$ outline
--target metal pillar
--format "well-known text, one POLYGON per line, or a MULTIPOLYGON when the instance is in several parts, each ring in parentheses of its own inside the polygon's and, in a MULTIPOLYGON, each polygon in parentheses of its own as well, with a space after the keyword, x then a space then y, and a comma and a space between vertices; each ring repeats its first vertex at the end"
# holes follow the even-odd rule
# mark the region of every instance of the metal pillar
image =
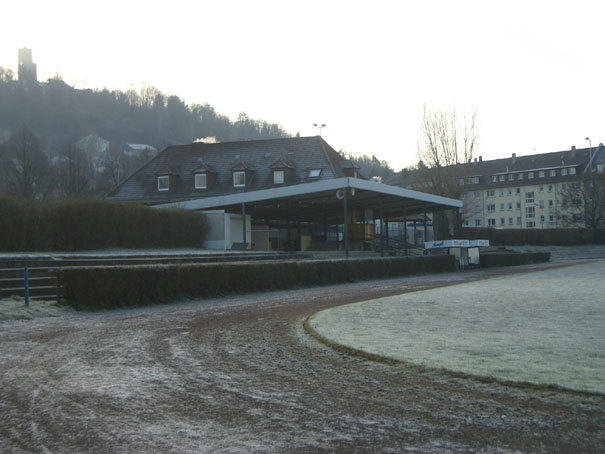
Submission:
POLYGON ((425 208, 423 213, 424 219, 424 240, 425 242, 428 241, 427 233, 428 231, 427 221, 427 217, 426 208, 425 208))
POLYGON ((385 234, 386 246, 387 252, 389 249, 389 219, 387 216, 385 219, 385 234))
POLYGON ((246 228, 246 210, 245 203, 242 203, 242 209, 241 207, 242 217, 242 231, 243 243, 246 244, 246 250, 247 248, 246 228))
POLYGON ((287 227, 286 250, 290 250, 291 232, 291 203, 289 200, 287 203, 287 221, 286 219, 287 225, 287 227))
POLYGON ((383 210, 383 206, 382 199, 380 199, 379 202, 379 206, 380 230, 380 251, 381 257, 384 257, 384 227, 383 210))
POLYGON ((345 255, 348 259, 349 255, 349 244, 348 227, 347 222, 348 224, 348 217, 347 188, 344 188, 343 207, 344 214, 343 232, 345 251, 345 255))
MULTIPOLYGON (((408 247, 407 226, 407 208, 404 204, 403 212, 404 230, 404 253, 407 257, 408 253, 408 247)), ((414 230, 414 234, 415 236, 415 232, 414 230)))

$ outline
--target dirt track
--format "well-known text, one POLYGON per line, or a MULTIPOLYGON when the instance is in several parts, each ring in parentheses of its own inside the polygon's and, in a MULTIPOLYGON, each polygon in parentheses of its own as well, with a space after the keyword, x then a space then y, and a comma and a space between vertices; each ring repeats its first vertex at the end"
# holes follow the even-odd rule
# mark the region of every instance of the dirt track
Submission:
MULTIPOLYGON (((436 371, 420 371, 400 366, 390 366, 340 354, 308 337, 300 324, 309 314, 335 305, 520 271, 516 268, 369 282, 285 292, 277 292, 136 310, 62 316, 57 318, 0 324, 0 452, 452 452, 599 452, 605 444, 605 397, 508 386, 455 377, 436 371)), ((539 269, 543 266, 529 266, 522 269, 539 269)))

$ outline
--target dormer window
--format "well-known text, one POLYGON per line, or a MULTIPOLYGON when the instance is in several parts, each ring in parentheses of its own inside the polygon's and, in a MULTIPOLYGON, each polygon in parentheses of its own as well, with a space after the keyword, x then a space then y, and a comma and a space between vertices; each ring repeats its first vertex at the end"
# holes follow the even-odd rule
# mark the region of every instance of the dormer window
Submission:
POLYGON ((170 187, 170 176, 168 175, 157 176, 157 187, 158 191, 169 191, 170 187))
POLYGON ((317 178, 320 176, 321 172, 322 169, 311 169, 309 172, 308 177, 311 178, 317 178))
POLYGON ((285 180, 285 177, 284 170, 274 170, 273 173, 273 183, 276 185, 284 184, 285 180))
POLYGON ((234 171, 233 174, 233 187, 245 187, 246 183, 246 176, 245 171, 234 171))
POLYGON ((194 179, 195 189, 206 189, 207 187, 207 173, 196 173, 194 179))

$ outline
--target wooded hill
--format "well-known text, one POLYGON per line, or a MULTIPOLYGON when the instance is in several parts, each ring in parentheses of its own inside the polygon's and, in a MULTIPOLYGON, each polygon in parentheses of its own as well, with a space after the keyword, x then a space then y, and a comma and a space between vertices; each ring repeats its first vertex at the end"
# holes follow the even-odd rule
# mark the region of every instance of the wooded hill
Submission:
POLYGON ((23 126, 35 135, 47 152, 59 152, 67 143, 72 143, 90 134, 98 135, 115 144, 127 142, 149 144, 160 150, 170 144, 190 143, 199 138, 214 136, 219 141, 278 138, 290 135, 278 125, 252 119, 242 112, 234 122, 208 104, 186 104, 177 96, 164 94, 152 87, 146 87, 139 91, 76 89, 66 84, 59 76, 38 84, 25 84, 15 80, 11 71, 0 67, 0 142, 7 140, 8 136, 23 126))

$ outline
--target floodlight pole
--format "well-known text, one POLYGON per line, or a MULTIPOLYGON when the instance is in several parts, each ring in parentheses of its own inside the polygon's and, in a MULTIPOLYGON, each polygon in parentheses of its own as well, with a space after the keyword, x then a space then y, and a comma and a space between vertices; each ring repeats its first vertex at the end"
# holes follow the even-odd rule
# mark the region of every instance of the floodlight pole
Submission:
POLYGON ((314 126, 318 128, 320 133, 320 138, 322 135, 322 129, 327 126, 325 125, 327 124, 323 124, 313 123, 313 127, 314 126))

